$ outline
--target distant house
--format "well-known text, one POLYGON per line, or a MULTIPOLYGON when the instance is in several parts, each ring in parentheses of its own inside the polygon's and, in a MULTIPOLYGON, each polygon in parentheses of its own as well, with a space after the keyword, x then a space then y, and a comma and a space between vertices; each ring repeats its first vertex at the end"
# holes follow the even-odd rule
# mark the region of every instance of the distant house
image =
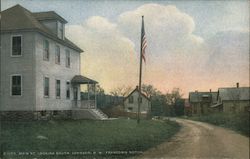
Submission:
MULTIPOLYGON (((126 98, 125 96, 124 103, 124 108, 126 112, 132 113, 136 113, 138 112, 138 108, 139 92, 138 87, 136 87, 126 98)), ((142 93, 141 94, 141 98, 140 103, 141 101, 140 110, 141 114, 145 114, 146 115, 151 109, 151 103, 150 98, 149 98, 145 95, 142 93)))
POLYGON ((219 88, 218 91, 218 100, 217 104, 213 105, 212 108, 216 109, 221 108, 222 111, 223 109, 223 112, 234 112, 245 111, 249 109, 250 107, 250 87, 239 87, 239 86, 238 82, 236 87, 228 88, 219 88))
POLYGON ((196 91, 194 92, 190 92, 189 95, 189 102, 192 108, 192 114, 202 115, 203 114, 208 114, 211 110, 210 106, 211 106, 217 103, 217 96, 218 92, 200 92, 196 91))
POLYGON ((1 43, 0 66, 0 109, 1 117, 20 116, 32 118, 46 118, 50 116, 57 116, 77 118, 102 118, 103 116, 96 108, 96 100, 88 98, 84 101, 80 100, 80 85, 95 85, 97 82, 81 75, 80 55, 84 51, 65 37, 65 25, 67 21, 59 15, 53 11, 43 12, 31 12, 19 5, 16 5, 1 12, 1 43))

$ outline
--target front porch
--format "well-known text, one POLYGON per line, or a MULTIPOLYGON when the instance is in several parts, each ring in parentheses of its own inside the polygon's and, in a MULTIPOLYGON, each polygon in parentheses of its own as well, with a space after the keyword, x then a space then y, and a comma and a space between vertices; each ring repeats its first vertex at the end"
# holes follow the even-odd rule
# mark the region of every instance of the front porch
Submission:
POLYGON ((75 119, 88 119, 103 120, 108 119, 107 115, 102 112, 101 110, 97 109, 96 94, 96 85, 98 82, 94 80, 88 78, 81 75, 76 75, 71 81, 74 92, 74 97, 72 101, 72 117, 75 119))
POLYGON ((97 108, 96 105, 96 100, 73 100, 72 102, 73 108, 84 109, 93 109, 97 108))
POLYGON ((73 89, 74 97, 72 101, 72 107, 74 108, 91 109, 95 109, 96 107, 96 85, 98 82, 88 78, 81 75, 75 75, 71 81, 73 89), (79 92, 81 93, 78 93, 79 92))

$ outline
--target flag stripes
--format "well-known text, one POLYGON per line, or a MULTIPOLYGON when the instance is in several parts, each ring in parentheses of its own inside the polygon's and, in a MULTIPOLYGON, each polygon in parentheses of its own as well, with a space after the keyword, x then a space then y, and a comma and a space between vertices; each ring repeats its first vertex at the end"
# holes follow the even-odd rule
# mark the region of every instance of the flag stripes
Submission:
POLYGON ((137 120, 138 125, 140 121, 140 102, 139 102, 141 99, 141 86, 142 70, 142 61, 143 59, 145 63, 146 61, 145 54, 145 50, 147 46, 147 42, 145 34, 144 25, 144 16, 142 16, 142 21, 141 36, 141 41, 140 56, 140 62, 139 77, 139 90, 138 105, 137 120))
POLYGON ((145 33, 144 24, 144 19, 142 19, 142 23, 141 38, 141 56, 145 63, 146 61, 146 59, 145 54, 146 54, 145 50, 147 46, 147 42, 145 33))

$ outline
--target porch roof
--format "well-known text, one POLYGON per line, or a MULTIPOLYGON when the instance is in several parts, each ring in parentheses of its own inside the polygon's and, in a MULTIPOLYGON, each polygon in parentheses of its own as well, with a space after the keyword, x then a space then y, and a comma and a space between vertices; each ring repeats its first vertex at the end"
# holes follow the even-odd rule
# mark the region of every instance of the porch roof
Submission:
POLYGON ((218 103, 209 107, 214 108, 221 106, 222 104, 223 103, 218 103))
POLYGON ((98 82, 94 80, 88 78, 81 75, 76 75, 72 78, 71 83, 76 84, 97 84, 98 82))

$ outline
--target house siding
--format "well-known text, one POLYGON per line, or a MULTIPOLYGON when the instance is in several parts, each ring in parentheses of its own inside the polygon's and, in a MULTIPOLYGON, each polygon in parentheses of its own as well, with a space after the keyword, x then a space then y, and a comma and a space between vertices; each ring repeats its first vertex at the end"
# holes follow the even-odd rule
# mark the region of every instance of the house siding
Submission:
MULTIPOLYGON (((134 100, 133 103, 129 103, 129 97, 127 98, 126 99, 124 102, 125 111, 129 112, 133 112, 134 113, 138 112, 138 99, 139 95, 138 91, 134 91, 130 96, 133 96, 134 100), (132 108, 132 111, 129 111, 129 108, 132 108)), ((149 110, 151 105, 151 102, 143 96, 141 96, 142 98, 142 102, 140 106, 140 112, 143 113, 148 113, 149 110)))
POLYGON ((33 57, 34 51, 34 32, 15 32, 11 33, 1 33, 1 55, 0 53, 1 59, 0 64, 1 74, 0 78, 1 86, 0 109, 2 111, 30 111, 34 110, 35 100, 35 93, 34 66, 34 55, 33 57), (18 74, 22 76, 22 96, 11 96, 11 83, 10 79, 12 74, 18 74), (19 57, 12 57, 11 54, 12 36, 17 35, 22 35, 22 55, 19 57))
MULTIPOLYGON (((70 99, 66 99, 66 82, 71 80, 75 75, 80 75, 80 53, 73 50, 54 41, 38 33, 37 33, 35 37, 36 45, 35 47, 36 51, 36 79, 36 111, 45 110, 72 110, 73 91, 72 84, 70 91, 70 99), (49 41, 49 61, 43 61, 43 42, 45 39, 49 41), (49 97, 44 97, 44 77, 48 77, 50 82, 49 87, 49 97), (60 99, 56 99, 56 80, 61 80, 61 95, 60 99), (60 64, 55 64, 55 47, 58 45, 60 48, 60 64), (66 49, 70 50, 70 61, 71 59, 70 67, 66 67, 66 49)), ((80 99, 80 93, 78 93, 78 99, 80 99)), ((80 88, 78 85, 78 92, 80 92, 80 88)))
POLYGON ((192 107, 192 113, 195 114, 201 115, 208 114, 212 112, 212 109, 209 107, 213 104, 209 102, 193 102, 195 103, 190 102, 190 103, 192 107))
POLYGON ((250 105, 250 101, 248 100, 232 101, 231 101, 227 100, 229 101, 225 101, 221 102, 223 103, 223 112, 239 112, 246 111, 246 107, 249 107, 250 105))

